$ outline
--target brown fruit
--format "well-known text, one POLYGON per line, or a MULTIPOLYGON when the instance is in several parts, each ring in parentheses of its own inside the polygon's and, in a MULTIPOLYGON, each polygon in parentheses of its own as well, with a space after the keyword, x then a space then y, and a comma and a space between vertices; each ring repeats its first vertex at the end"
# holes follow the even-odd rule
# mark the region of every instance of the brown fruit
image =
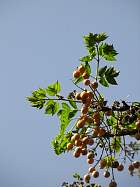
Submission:
POLYGON ((72 143, 73 142, 79 139, 80 137, 81 136, 77 133, 75 133, 71 138, 72 143))
POLYGON ((105 171, 103 174, 105 178, 111 177, 110 176, 110 172, 109 171, 105 171))
POLYGON ((140 166, 140 162, 138 161, 134 161, 133 164, 134 168, 138 169, 140 166))
POLYGON ((89 140, 88 136, 87 136, 83 138, 82 139, 83 144, 86 144, 84 145, 88 144, 89 140))
POLYGON ((81 64, 78 68, 78 69, 82 75, 85 71, 85 67, 81 64))
POLYGON ((82 100, 86 100, 88 98, 89 94, 88 92, 84 91, 82 92, 81 92, 80 96, 82 100))
POLYGON ((121 163, 117 168, 118 171, 123 171, 124 167, 121 163))
POLYGON ((119 166, 119 162, 117 161, 113 161, 112 166, 113 168, 117 168, 119 166))
POLYGON ((100 137, 104 136, 106 132, 105 129, 101 128, 99 128, 99 131, 98 136, 100 137))
POLYGON ((88 183, 89 183, 90 179, 90 175, 89 174, 85 174, 84 177, 83 177, 85 182, 88 183))
POLYGON ((100 169, 101 169, 105 168, 106 164, 106 161, 104 160, 100 160, 99 165, 100 169))
POLYGON ((83 128, 85 124, 85 121, 81 119, 80 121, 79 119, 76 125, 77 128, 83 128))
POLYGON ((117 183, 115 181, 111 181, 113 182, 110 182, 109 187, 117 187, 117 183))
POLYGON ((91 159, 87 159, 87 163, 89 164, 93 164, 94 160, 93 158, 89 158, 91 159))
POLYGON ((95 178, 99 177, 99 172, 97 171, 93 171, 92 174, 93 177, 95 178))
POLYGON ((80 157, 80 152, 75 152, 74 151, 73 156, 76 158, 80 157))
POLYGON ((81 93, 77 93, 76 92, 75 97, 77 100, 81 100, 81 95, 80 97, 81 93))
POLYGON ((128 168, 128 169, 130 172, 134 170, 135 169, 133 165, 131 163, 128 168))
POLYGON ((139 140, 140 140, 140 133, 136 133, 135 136, 136 139, 139 140))
POLYGON ((99 112, 94 112, 93 115, 94 122, 95 122, 97 126, 100 124, 100 116, 99 112))
POLYGON ((94 142, 93 138, 89 138, 88 141, 88 145, 92 146, 94 143, 94 142))
POLYGON ((72 143, 68 143, 67 146, 67 150, 71 150, 73 148, 73 144, 72 143))
POLYGON ((97 170, 93 167, 91 167, 88 169, 89 173, 93 173, 91 172, 95 171, 97 170))
POLYGON ((91 86, 95 91, 98 87, 98 83, 96 82, 92 82, 91 85, 91 86))
POLYGON ((75 70, 73 73, 73 77, 75 78, 79 78, 81 74, 79 70, 75 70))
POLYGON ((75 143, 74 142, 75 146, 79 146, 77 147, 82 146, 82 141, 79 139, 74 141, 76 142, 75 143))
POLYGON ((93 136, 97 137, 97 136, 99 132, 99 127, 97 127, 93 129, 93 136))
POLYGON ((90 80, 88 79, 84 79, 84 81, 83 82, 85 86, 91 85, 90 84, 90 80))
POLYGON ((89 77, 88 73, 85 71, 82 75, 82 76, 84 79, 88 79, 89 77))
POLYGON ((81 153, 83 154, 81 155, 87 155, 87 149, 85 148, 83 148, 81 153))
POLYGON ((94 157, 94 154, 91 152, 90 151, 87 155, 88 160, 89 159, 94 157))
POLYGON ((109 110, 105 112, 106 117, 107 116, 111 116, 112 114, 112 110, 110 108, 109 110))
POLYGON ((88 111, 88 107, 84 106, 81 108, 81 112, 84 116, 85 113, 86 115, 88 111))

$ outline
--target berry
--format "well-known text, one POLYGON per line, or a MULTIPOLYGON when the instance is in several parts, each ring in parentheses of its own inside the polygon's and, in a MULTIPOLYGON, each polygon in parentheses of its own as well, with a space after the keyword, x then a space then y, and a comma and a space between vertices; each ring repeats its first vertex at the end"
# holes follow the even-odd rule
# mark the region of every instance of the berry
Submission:
POLYGON ((110 182, 109 187, 117 187, 117 183, 115 181, 111 181, 113 182, 110 182))
POLYGON ((75 78, 79 78, 81 74, 79 70, 75 70, 73 73, 73 77, 75 78))
POLYGON ((103 174, 105 178, 111 177, 110 176, 110 172, 109 171, 105 171, 103 174))
POLYGON ((123 171, 124 167, 121 163, 117 168, 118 171, 123 171))
POLYGON ((68 143, 67 146, 67 150, 71 150, 73 148, 73 144, 72 143, 68 143))
POLYGON ((90 84, 90 80, 89 79, 85 79, 83 82, 85 86, 91 85, 90 84))
POLYGON ((92 82, 91 85, 91 86, 95 91, 98 87, 98 83, 96 82, 92 82))
POLYGON ((84 177, 83 177, 85 182, 88 183, 89 183, 90 179, 90 175, 89 174, 85 174, 84 177))
POLYGON ((91 167, 87 170, 91 173, 94 171, 95 171, 97 170, 93 167, 91 167))
POLYGON ((128 169, 130 172, 134 170, 134 167, 131 163, 128 168, 128 169))
POLYGON ((98 171, 94 171, 93 170, 92 175, 94 178, 98 178, 99 176, 99 172, 98 171))

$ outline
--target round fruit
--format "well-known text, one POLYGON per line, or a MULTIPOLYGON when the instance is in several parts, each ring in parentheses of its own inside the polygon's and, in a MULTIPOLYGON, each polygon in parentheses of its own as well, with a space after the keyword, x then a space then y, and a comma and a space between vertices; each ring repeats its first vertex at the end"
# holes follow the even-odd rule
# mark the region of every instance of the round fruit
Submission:
POLYGON ((101 128, 99 130, 98 136, 100 137, 104 136, 106 132, 105 129, 101 128))
POLYGON ((83 148, 81 153, 83 154, 81 155, 87 155, 87 149, 85 148, 83 148))
POLYGON ((67 150, 71 150, 73 148, 73 144, 72 143, 68 143, 67 146, 67 150))
POLYGON ((100 160, 99 165, 100 169, 101 169, 105 168, 106 164, 106 161, 104 160, 100 160))
POLYGON ((77 145, 78 147, 82 145, 82 142, 79 138, 77 141, 76 139, 74 143, 76 147, 77 145))
POLYGON ((117 168, 119 166, 119 162, 117 161, 113 161, 112 166, 113 168, 117 168))
POLYGON ((83 82, 85 86, 91 85, 90 84, 90 80, 89 79, 85 79, 83 82))
POLYGON ((139 140, 140 140, 140 133, 136 133, 135 136, 136 139, 139 140))
POLYGON ((79 78, 81 74, 79 70, 75 70, 73 73, 73 77, 75 78, 79 78))
POLYGON ((93 173, 91 172, 95 171, 97 170, 93 167, 91 167, 88 169, 89 173, 93 173))
POLYGON ((87 163, 89 164, 93 164, 94 160, 93 158, 89 158, 91 159, 87 159, 87 163))
POLYGON ((140 166, 140 162, 138 161, 134 161, 133 164, 134 168, 138 169, 140 166))
POLYGON ((76 125, 77 128, 83 128, 85 124, 85 121, 81 119, 80 121, 79 119, 76 125))
POLYGON ((109 187, 117 187, 117 183, 115 181, 111 181, 113 182, 110 182, 109 187))
POLYGON ((92 146, 94 143, 94 142, 93 138, 89 138, 88 141, 88 145, 92 146))
POLYGON ((75 97, 77 100, 81 100, 81 96, 79 95, 82 93, 77 93, 76 92, 75 97))
POLYGON ((88 98, 89 94, 88 92, 84 91, 82 92, 81 92, 80 96, 82 100, 86 100, 88 98))
POLYGON ((71 141, 74 142, 75 140, 79 140, 80 136, 78 133, 76 133, 71 137, 71 141))
POLYGON ((92 82, 91 85, 91 86, 95 91, 98 87, 98 83, 96 82, 92 82))
POLYGON ((93 177, 95 178, 99 177, 99 172, 97 171, 93 171, 92 174, 93 177))
POLYGON ((123 171, 124 167, 121 163, 117 168, 118 171, 123 171))
POLYGON ((82 139, 83 144, 86 144, 84 145, 88 144, 89 140, 88 136, 87 136, 83 138, 82 139))
POLYGON ((83 114, 87 114, 88 110, 88 107, 83 106, 81 109, 81 113, 83 114))
POLYGON ((98 112, 94 112, 93 117, 94 121, 98 127, 99 123, 100 125, 100 114, 98 112))
POLYGON ((89 183, 90 179, 90 175, 89 174, 85 174, 84 177, 83 177, 85 182, 88 183, 89 183))
POLYGON ((82 76, 84 79, 88 79, 89 77, 88 73, 85 71, 82 75, 82 76))
POLYGON ((82 75, 85 71, 85 67, 81 64, 78 68, 78 69, 82 75))
POLYGON ((94 157, 94 154, 91 152, 90 151, 87 155, 88 160, 89 159, 94 157))
POLYGON ((112 114, 112 110, 110 108, 109 110, 105 112, 106 117, 107 116, 111 116, 112 114))
POLYGON ((96 137, 97 137, 97 136, 99 132, 99 127, 97 127, 93 129, 93 136, 96 137))
POLYGON ((134 167, 131 163, 128 168, 128 169, 130 172, 134 170, 134 167))
POLYGON ((103 174, 105 178, 111 177, 110 176, 110 172, 109 171, 105 171, 103 174))

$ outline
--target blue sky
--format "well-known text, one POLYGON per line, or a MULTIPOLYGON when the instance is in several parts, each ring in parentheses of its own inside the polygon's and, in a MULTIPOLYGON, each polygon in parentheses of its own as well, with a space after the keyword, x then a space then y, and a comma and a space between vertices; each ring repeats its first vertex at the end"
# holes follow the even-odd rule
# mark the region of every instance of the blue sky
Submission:
MULTIPOLYGON (((139 61, 140 57, 140 49, 139 45, 140 37, 140 11, 140 4, 139 0, 120 0, 116 1, 110 0, 70 0, 72 1, 61 0, 57 1, 53 0, 6 0, 4 1, 0 0, 0 53, 0 80, 1 90, 0 94, 1 102, 0 135, 0 186, 5 187, 57 187, 65 180, 71 180, 72 173, 77 171, 86 172, 87 166, 84 160, 74 160, 70 154, 57 157, 51 148, 51 141, 58 131, 59 125, 56 118, 46 117, 43 112, 32 109, 26 101, 25 97, 31 94, 31 91, 39 87, 45 87, 49 84, 58 80, 62 83, 63 93, 67 93, 74 88, 70 81, 72 72, 79 63, 78 59, 86 54, 82 40, 82 36, 90 32, 107 32, 119 53, 116 65, 121 72, 119 79, 119 87, 112 87, 108 90, 104 89, 103 90, 107 98, 114 99, 140 100, 140 86, 139 81, 140 77, 139 73, 140 65, 139 61)), ((137 177, 129 177, 126 171, 123 176, 116 174, 119 181, 119 187, 127 186, 130 187, 134 186, 138 187, 140 182, 137 177)))

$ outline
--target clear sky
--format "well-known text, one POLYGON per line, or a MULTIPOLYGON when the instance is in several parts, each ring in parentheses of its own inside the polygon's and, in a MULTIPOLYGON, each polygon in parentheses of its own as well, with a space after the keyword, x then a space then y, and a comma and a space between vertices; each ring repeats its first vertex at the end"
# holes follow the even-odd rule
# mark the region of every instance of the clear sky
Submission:
MULTIPOLYGON (((119 53, 116 65, 121 71, 118 87, 111 87, 110 90, 103 90, 108 98, 135 100, 140 101, 140 76, 139 72, 140 68, 140 49, 139 45, 140 39, 140 0, 119 0, 115 1, 111 0, 24 0, 0 0, 0 83, 1 87, 0 96, 0 170, 0 187, 58 187, 65 180, 69 181, 72 180, 72 173, 79 171, 83 174, 88 168, 83 159, 74 159, 70 154, 57 157, 51 148, 51 141, 58 131, 59 125, 57 119, 53 118, 48 118, 40 111, 35 110, 29 106, 25 99, 26 96, 31 94, 31 91, 39 87, 45 87, 49 84, 57 80, 61 81, 64 94, 74 88, 70 80, 72 71, 79 63, 78 59, 86 54, 82 40, 82 36, 90 32, 98 33, 99 32, 107 32, 119 53)), ((119 183, 118 187, 131 187, 133 186, 138 187, 140 182, 139 177, 131 177, 126 173, 117 176, 119 183)), ((105 180, 97 180, 103 184, 105 180)))

